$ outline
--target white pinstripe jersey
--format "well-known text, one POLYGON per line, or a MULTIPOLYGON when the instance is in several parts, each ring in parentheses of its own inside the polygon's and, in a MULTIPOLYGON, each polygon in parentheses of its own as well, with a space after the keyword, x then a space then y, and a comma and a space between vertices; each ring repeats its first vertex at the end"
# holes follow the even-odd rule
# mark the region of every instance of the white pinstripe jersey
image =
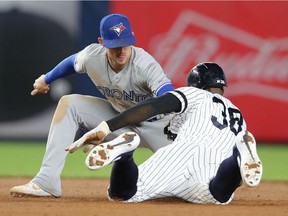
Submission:
MULTIPOLYGON (((139 166, 139 176, 137 186, 138 188, 137 193, 127 202, 139 202, 150 199, 160 198, 174 196, 179 197, 187 201, 197 203, 213 203, 220 204, 213 197, 209 190, 209 182, 214 177, 221 162, 232 154, 232 150, 235 143, 237 130, 246 130, 246 124, 238 108, 231 103, 231 101, 217 94, 212 94, 207 91, 191 87, 184 87, 168 93, 174 94, 181 102, 182 106, 180 113, 175 113, 170 122, 170 128, 172 132, 178 134, 173 143, 160 149, 154 154, 149 159, 139 166)), ((231 201, 233 194, 231 198, 227 203, 231 201)))
POLYGON ((132 49, 131 56, 129 63, 121 72, 115 73, 108 64, 106 53, 106 48, 99 44, 91 44, 77 54, 74 67, 78 73, 87 73, 95 85, 105 97, 109 100, 116 111, 121 112, 137 103, 150 97, 155 97, 159 89, 165 85, 172 83, 166 76, 162 68, 156 60, 142 48, 131 46, 132 49))

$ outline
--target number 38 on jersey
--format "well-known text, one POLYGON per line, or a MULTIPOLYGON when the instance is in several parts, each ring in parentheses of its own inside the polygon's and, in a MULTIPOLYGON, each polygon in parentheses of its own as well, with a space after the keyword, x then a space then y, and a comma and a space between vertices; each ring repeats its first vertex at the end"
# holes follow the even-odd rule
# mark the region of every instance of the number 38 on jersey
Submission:
POLYGON ((212 115, 211 120, 214 126, 215 126, 221 130, 227 127, 229 127, 231 131, 235 134, 235 136, 241 131, 242 131, 243 122, 243 118, 241 113, 238 109, 229 107, 226 107, 224 103, 221 99, 214 96, 212 99, 214 103, 216 103, 220 106, 221 106, 222 111, 221 113, 223 118, 222 119, 215 117, 217 116, 212 115))

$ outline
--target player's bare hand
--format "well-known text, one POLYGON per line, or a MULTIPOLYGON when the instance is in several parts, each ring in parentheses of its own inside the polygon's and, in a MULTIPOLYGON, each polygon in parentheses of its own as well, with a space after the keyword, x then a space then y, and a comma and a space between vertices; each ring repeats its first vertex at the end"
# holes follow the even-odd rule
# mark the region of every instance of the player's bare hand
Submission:
MULTIPOLYGON (((110 132, 110 130, 106 122, 104 121, 97 126, 97 127, 90 131, 86 133, 79 139, 69 146, 65 148, 65 151, 69 151, 67 152, 72 153, 74 152, 84 145, 89 144, 97 145, 101 143, 104 139, 110 132)), ((88 151, 87 149, 91 150, 91 145, 87 145, 86 151, 83 152, 87 152, 88 151)))
POLYGON ((46 94, 49 90, 49 86, 50 85, 46 84, 44 77, 45 79, 45 75, 41 75, 40 77, 36 79, 33 85, 34 89, 33 91, 32 89, 31 95, 33 96, 40 93, 42 94, 46 94))

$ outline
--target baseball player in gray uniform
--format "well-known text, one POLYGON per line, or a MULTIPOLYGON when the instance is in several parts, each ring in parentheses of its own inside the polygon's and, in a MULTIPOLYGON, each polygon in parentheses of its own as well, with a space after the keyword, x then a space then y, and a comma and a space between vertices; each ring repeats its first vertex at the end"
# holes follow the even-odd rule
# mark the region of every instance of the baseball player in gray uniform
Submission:
MULTIPOLYGON (((87 73, 95 85, 107 99, 107 100, 96 97, 80 95, 70 95, 64 96, 60 99, 53 118, 49 132, 46 150, 40 170, 36 176, 27 184, 11 188, 10 192, 12 196, 50 196, 61 197, 61 174, 67 154, 65 147, 72 143, 75 139, 75 134, 78 134, 79 129, 84 129, 83 133, 94 128, 102 121, 113 117, 130 107, 148 98, 160 96, 165 92, 175 89, 161 67, 153 57, 141 48, 133 46, 135 42, 135 38, 128 19, 125 15, 117 14, 111 14, 103 18, 100 23, 100 31, 101 37, 98 38, 99 44, 91 44, 81 51, 65 59, 61 62, 51 71, 35 80, 34 89, 30 94, 47 93, 49 90, 49 84, 59 78, 78 73, 87 73)), ((167 121, 168 116, 160 115, 156 115, 138 125, 129 126, 110 134, 106 140, 112 140, 124 131, 135 131, 140 135, 141 139, 140 146, 150 148, 153 152, 162 147, 170 143, 162 132, 163 128, 167 121)), ((89 150, 90 145, 85 150, 89 150)))
POLYGON ((87 157, 86 164, 89 169, 96 170, 114 161, 108 193, 110 199, 128 202, 140 202, 157 198, 172 197, 177 197, 189 202, 205 204, 226 204, 230 203, 234 195, 235 190, 243 183, 251 187, 256 187, 260 182, 262 174, 262 165, 256 150, 256 142, 252 134, 247 131, 246 124, 240 111, 232 102, 223 96, 224 88, 227 84, 224 72, 220 66, 212 62, 205 62, 195 66, 188 75, 188 87, 179 88, 160 97, 147 100, 127 110, 115 117, 102 123, 66 148, 67 151, 72 152, 76 150, 84 144, 93 141, 101 142, 107 134, 124 126, 137 123, 157 114, 166 113, 171 113, 171 119, 165 131, 169 138, 174 140, 173 144, 168 145, 160 149, 146 161, 138 167, 134 163, 132 155, 141 138, 135 132, 125 133, 114 140, 107 143, 103 143, 94 147, 87 157))

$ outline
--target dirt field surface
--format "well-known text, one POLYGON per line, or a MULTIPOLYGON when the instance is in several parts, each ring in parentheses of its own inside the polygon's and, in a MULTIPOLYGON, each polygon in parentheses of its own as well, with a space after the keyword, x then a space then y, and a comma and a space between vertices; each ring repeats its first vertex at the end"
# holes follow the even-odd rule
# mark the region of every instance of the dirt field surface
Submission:
POLYGON ((168 216, 181 216, 192 215, 205 216, 209 215, 218 216, 238 215, 245 216, 251 215, 256 216, 276 215, 277 216, 288 215, 288 182, 276 183, 266 182, 262 182, 258 188, 249 188, 243 186, 236 191, 234 200, 228 206, 216 205, 203 205, 187 203, 177 199, 164 199, 132 204, 108 201, 106 194, 106 189, 108 184, 108 180, 79 179, 64 179, 62 182, 63 193, 61 198, 17 198, 10 196, 9 191, 11 187, 25 183, 30 180, 26 178, 0 178, 1 187, 0 190, 0 215, 3 216, 47 216, 51 215, 56 216, 119 216, 141 216, 159 216, 163 215, 168 216))

